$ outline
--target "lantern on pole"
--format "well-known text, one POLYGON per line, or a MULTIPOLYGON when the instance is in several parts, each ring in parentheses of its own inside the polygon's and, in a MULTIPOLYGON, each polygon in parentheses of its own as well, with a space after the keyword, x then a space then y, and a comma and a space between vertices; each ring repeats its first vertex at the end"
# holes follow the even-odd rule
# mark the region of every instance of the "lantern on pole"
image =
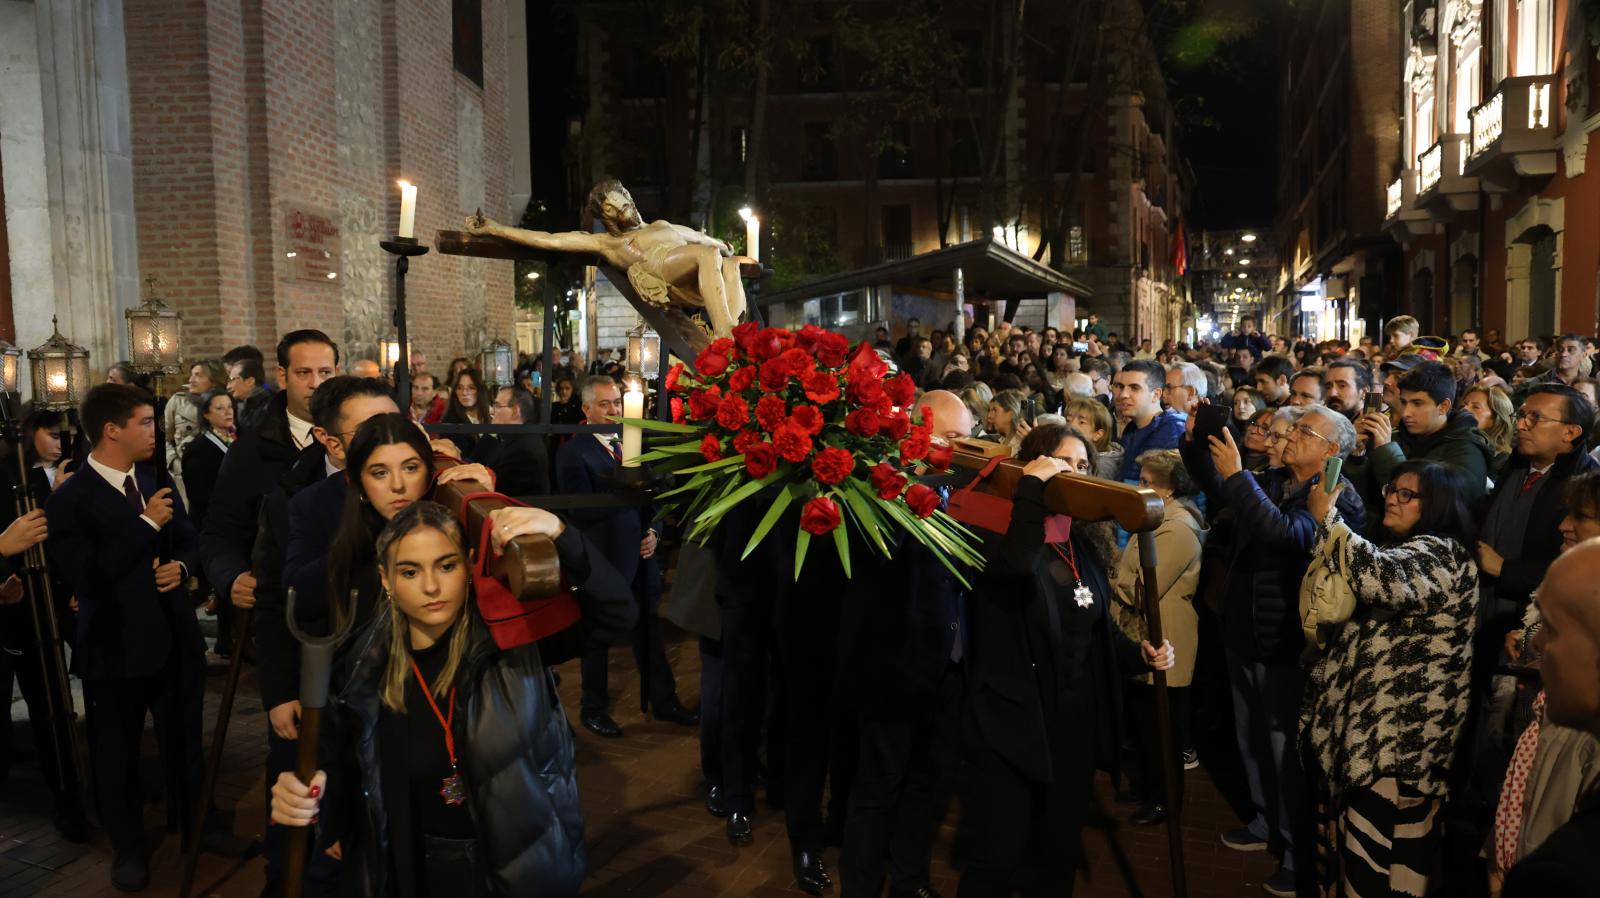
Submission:
POLYGON ((75 410, 91 383, 88 350, 76 345, 60 334, 57 319, 52 317, 53 334, 45 343, 27 352, 36 405, 51 411, 75 410))
POLYGON ((167 305, 155 292, 156 277, 150 275, 147 279, 148 291, 143 304, 125 311, 131 367, 137 372, 152 375, 159 398, 163 376, 179 373, 182 369, 182 348, 181 313, 167 305))
POLYGON ((478 366, 481 377, 493 390, 514 386, 515 355, 513 347, 505 341, 495 338, 484 345, 479 354, 478 366))
MULTIPOLYGON (((385 379, 391 379, 399 360, 401 344, 397 331, 391 331, 388 335, 379 340, 379 360, 380 372, 385 379)), ((408 359, 412 354, 412 347, 409 338, 405 346, 408 359)))
POLYGON ((641 319, 634 327, 627 332, 626 365, 629 372, 652 381, 657 377, 659 364, 661 343, 660 336, 641 319))
POLYGON ((20 392, 19 377, 22 352, 18 347, 0 338, 0 393, 13 394, 20 392))

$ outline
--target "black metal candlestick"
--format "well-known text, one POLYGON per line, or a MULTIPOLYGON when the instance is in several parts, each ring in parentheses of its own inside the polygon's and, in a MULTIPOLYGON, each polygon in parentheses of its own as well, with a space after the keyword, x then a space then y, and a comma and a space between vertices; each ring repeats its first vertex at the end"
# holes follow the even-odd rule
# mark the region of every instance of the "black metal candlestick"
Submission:
POLYGON ((415 239, 396 236, 388 240, 380 241, 380 246, 386 251, 396 256, 396 298, 394 310, 394 324, 397 331, 397 358, 394 369, 397 403, 403 411, 409 412, 411 396, 411 379, 409 375, 409 354, 406 315, 406 280, 410 257, 425 255, 430 249, 415 239))

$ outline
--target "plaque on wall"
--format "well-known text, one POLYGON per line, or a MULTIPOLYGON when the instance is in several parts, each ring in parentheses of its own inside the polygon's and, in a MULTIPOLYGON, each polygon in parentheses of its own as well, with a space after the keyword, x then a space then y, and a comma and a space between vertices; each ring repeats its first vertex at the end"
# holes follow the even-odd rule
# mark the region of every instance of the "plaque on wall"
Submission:
POLYGON ((326 284, 336 284, 341 276, 341 254, 339 221, 336 213, 328 209, 293 202, 284 204, 285 252, 290 278, 326 284))

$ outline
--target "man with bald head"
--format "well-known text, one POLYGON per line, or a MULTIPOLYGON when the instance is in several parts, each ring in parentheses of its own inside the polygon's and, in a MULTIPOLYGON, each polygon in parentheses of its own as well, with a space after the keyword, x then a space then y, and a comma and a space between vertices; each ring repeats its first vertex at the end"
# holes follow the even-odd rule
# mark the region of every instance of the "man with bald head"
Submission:
POLYGON ((379 365, 375 360, 367 359, 358 359, 352 363, 350 372, 353 377, 368 379, 382 379, 382 374, 379 365))
MULTIPOLYGON (((958 583, 914 538, 901 533, 892 559, 872 564, 871 574, 853 581, 852 588, 861 591, 845 602, 840 652, 844 690, 859 713, 859 767, 852 785, 840 863, 843 896, 881 894, 886 873, 892 896, 930 894, 930 862, 955 752, 945 739, 960 694, 961 596, 958 583)), ((974 422, 969 408, 952 392, 934 389, 916 400, 937 442, 970 437, 974 422)))
MULTIPOLYGON (((1600 567, 1600 539, 1591 539, 1574 547, 1552 563, 1536 595, 1544 623, 1537 638, 1541 653, 1540 670, 1546 696, 1546 714, 1552 723, 1578 729, 1600 738, 1600 584, 1593 575, 1600 567)), ((1595 853, 1600 844, 1600 791, 1582 797, 1570 820, 1507 873, 1502 898, 1526 898, 1600 896, 1600 877, 1596 877, 1595 853)))

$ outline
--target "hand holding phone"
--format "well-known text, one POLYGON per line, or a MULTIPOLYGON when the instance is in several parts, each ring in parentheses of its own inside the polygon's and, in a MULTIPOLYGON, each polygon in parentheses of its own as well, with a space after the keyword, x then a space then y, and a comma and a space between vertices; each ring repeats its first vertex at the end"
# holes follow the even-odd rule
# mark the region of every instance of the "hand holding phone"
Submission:
POLYGON ((1336 455, 1327 459, 1323 470, 1321 483, 1325 492, 1331 494, 1338 488, 1342 470, 1343 459, 1336 455))

